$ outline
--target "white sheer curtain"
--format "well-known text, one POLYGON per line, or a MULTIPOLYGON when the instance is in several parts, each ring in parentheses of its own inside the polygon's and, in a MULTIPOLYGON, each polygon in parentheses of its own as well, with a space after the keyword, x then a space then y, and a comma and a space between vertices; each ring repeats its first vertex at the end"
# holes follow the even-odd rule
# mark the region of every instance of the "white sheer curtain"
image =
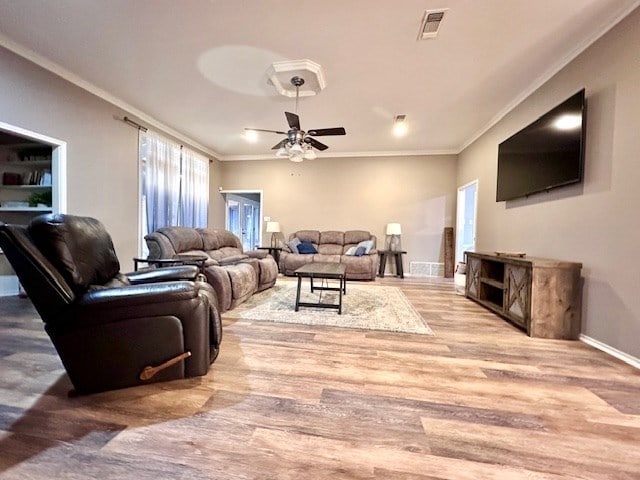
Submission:
POLYGON ((139 135, 139 149, 141 188, 141 251, 143 255, 147 254, 144 236, 162 227, 171 226, 206 227, 209 193, 209 163, 207 158, 154 132, 140 130, 139 135))
POLYGON ((180 199, 180 224, 184 226, 203 228, 207 226, 209 192, 209 160, 205 157, 187 148, 182 148, 182 187, 180 199))

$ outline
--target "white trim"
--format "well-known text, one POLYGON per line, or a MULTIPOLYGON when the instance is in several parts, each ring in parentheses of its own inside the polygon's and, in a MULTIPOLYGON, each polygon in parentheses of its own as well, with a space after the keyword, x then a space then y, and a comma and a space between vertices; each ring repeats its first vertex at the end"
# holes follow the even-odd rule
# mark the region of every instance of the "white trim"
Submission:
POLYGON ((225 203, 225 229, 228 229, 229 223, 227 198, 227 194, 247 194, 245 193, 254 194, 258 194, 260 197, 259 206, 260 204, 260 213, 261 225, 259 229, 259 233, 258 244, 262 245, 263 236, 262 219, 264 216, 264 191, 261 189, 225 189, 219 188, 219 193, 223 196, 225 203))
POLYGON ((640 370, 640 359, 619 350, 604 343, 585 335, 581 334, 580 333, 579 340, 618 359, 640 370))
POLYGON ((0 122, 0 131, 8 132, 52 146, 52 165, 53 183, 58 187, 55 189, 55 196, 52 200, 52 209, 54 213, 67 213, 67 155, 66 142, 55 138, 44 135, 16 126, 0 122))
POLYGON ((554 76, 595 42, 604 35, 640 5, 640 0, 637 0, 622 11, 600 30, 596 30, 593 34, 575 47, 571 52, 561 59, 551 68, 537 78, 521 93, 496 115, 482 128, 473 135, 458 149, 458 153, 462 152, 501 120, 521 103, 547 82, 554 76))
MULTIPOLYGON (((0 45, 9 50, 108 102, 134 115, 144 122, 159 129, 192 146, 220 160, 226 161, 235 160, 256 160, 273 159, 274 155, 222 155, 194 141, 168 126, 102 89, 87 81, 58 64, 44 57, 30 49, 12 40, 0 32, 0 45)), ((345 157, 403 156, 459 154, 501 120, 509 113, 545 83, 627 16, 640 5, 640 0, 635 0, 608 23, 579 44, 568 54, 535 80, 522 92, 484 126, 458 148, 438 151, 378 152, 353 152, 335 153, 330 156, 340 158, 345 157)))
MULTIPOLYGON (((330 158, 365 157, 391 157, 414 156, 441 155, 456 155, 461 152, 458 150, 414 150, 410 151, 371 151, 349 152, 335 152, 328 154, 320 153, 316 160, 309 160, 309 162, 317 161, 321 161, 323 157, 330 158)), ((221 155, 215 158, 221 161, 234 161, 257 160, 275 160, 283 157, 276 157, 274 153, 269 154, 239 155, 221 155)))
POLYGON ((460 195, 469 187, 475 184, 474 202, 473 233, 473 246, 472 251, 475 251, 477 243, 477 227, 478 201, 479 179, 475 179, 471 181, 459 187, 458 186, 456 199, 457 199, 455 229, 455 243, 454 262, 464 262, 465 258, 458 258, 458 240, 462 238, 459 230, 459 223, 461 211, 460 200, 460 195))
POLYGON ((32 62, 69 82, 83 89, 125 111, 128 112, 149 125, 157 128, 183 142, 203 152, 216 158, 219 156, 216 152, 204 146, 165 124, 150 116, 117 97, 89 82, 58 64, 50 60, 12 40, 0 32, 0 45, 18 55, 32 62))
MULTIPOLYGON (((43 211, 58 213, 67 213, 67 155, 66 142, 16 126, 8 124, 4 122, 0 122, 0 131, 11 133, 16 135, 48 145, 52 147, 51 165, 51 169, 53 177, 52 182, 57 187, 53 189, 52 207, 43 211)), ((0 276, 0 296, 15 295, 19 294, 19 284, 17 276, 13 275, 8 275, 4 276, 0 276)))

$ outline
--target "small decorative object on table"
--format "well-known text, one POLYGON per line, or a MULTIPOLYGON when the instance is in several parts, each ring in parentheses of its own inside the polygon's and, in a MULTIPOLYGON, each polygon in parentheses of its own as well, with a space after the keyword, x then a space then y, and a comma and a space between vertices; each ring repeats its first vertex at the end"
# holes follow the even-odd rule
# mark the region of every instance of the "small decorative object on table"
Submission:
POLYGON ((519 257, 521 258, 526 256, 526 253, 524 252, 497 252, 496 250, 495 254, 498 256, 513 257, 519 257))

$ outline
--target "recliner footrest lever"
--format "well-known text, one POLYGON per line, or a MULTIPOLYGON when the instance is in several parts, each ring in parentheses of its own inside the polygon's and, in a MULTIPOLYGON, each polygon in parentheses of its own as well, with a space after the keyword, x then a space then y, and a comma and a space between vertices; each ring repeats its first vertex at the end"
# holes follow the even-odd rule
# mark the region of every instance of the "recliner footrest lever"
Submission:
POLYGON ((139 377, 143 381, 151 379, 154 375, 163 370, 191 356, 192 355, 190 351, 187 351, 176 356, 157 366, 146 366, 140 374, 139 377))

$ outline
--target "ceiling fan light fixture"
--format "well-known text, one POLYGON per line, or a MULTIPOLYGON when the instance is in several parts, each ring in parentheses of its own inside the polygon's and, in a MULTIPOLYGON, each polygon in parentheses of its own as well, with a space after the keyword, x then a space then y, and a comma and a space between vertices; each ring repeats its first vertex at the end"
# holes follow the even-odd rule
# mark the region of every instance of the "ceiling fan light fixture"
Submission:
POLYGON ((284 157, 288 156, 288 151, 284 148, 286 147, 280 147, 276 152, 275 156, 276 155, 278 157, 284 157))
POLYGON ((300 144, 296 143, 289 148, 289 154, 292 155, 297 154, 302 155, 304 152, 300 144))
POLYGON ((303 162, 304 158, 302 154, 300 153, 290 153, 289 158, 290 161, 298 163, 303 162))
POLYGON ((312 148, 308 148, 305 152, 304 155, 304 159, 311 160, 318 158, 316 153, 312 148))

